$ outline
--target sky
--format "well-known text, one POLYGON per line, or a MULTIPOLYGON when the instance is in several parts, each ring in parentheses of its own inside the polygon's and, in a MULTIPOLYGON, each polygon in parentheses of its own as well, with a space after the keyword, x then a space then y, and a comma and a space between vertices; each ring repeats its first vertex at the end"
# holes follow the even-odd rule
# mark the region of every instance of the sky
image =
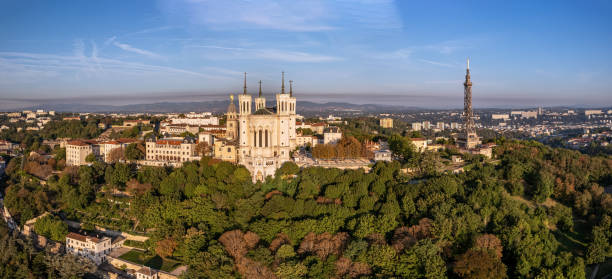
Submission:
POLYGON ((202 101, 225 98, 228 94, 242 92, 243 72, 247 72, 249 92, 256 94, 259 79, 266 95, 280 92, 282 70, 286 72, 286 80, 294 80, 294 93, 298 99, 318 102, 333 101, 356 103, 375 103, 436 108, 457 108, 462 106, 463 83, 467 57, 470 61, 475 107, 611 106, 612 100, 612 1, 496 1, 409 1, 373 0, 341 1, 293 0, 284 1, 262 0, 166 0, 94 1, 0 0, 0 110, 33 104, 64 103, 111 104, 152 103, 162 101, 202 101))

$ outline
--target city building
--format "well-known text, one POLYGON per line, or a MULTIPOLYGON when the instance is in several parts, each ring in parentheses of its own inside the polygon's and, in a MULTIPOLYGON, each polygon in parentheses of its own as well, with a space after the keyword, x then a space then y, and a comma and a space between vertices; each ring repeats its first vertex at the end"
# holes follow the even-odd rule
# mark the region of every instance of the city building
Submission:
POLYGON ((416 150, 420 152, 425 152, 423 151, 427 150, 427 139, 425 138, 412 138, 410 139, 412 143, 416 148, 416 150))
POLYGON ((142 268, 135 272, 135 275, 136 279, 157 279, 159 278, 158 273, 156 270, 152 269, 149 267, 143 266, 142 268))
POLYGON ((213 148, 213 158, 234 163, 238 162, 237 150, 237 146, 236 142, 228 139, 221 138, 214 141, 213 148))
POLYGON ((302 135, 298 134, 296 138, 296 145, 299 146, 309 146, 313 147, 317 145, 319 140, 318 139, 316 136, 306 135, 302 135))
POLYGON ((106 141, 104 142, 98 143, 100 152, 98 156, 100 156, 104 161, 108 163, 112 161, 113 158, 111 158, 111 152, 115 149, 124 149, 129 145, 133 143, 137 143, 141 141, 135 139, 121 138, 119 139, 106 141))
POLYGON ((585 116, 598 115, 603 114, 603 111, 601 110, 585 110, 584 112, 585 116))
POLYGON ((392 152, 389 150, 376 150, 378 151, 374 151, 374 160, 377 161, 392 161, 392 152))
POLYGON ((420 131, 422 128, 422 124, 417 122, 411 124, 411 129, 414 131, 420 131))
POLYGON ((508 114, 492 114, 491 117, 492 120, 508 120, 510 119, 510 115, 508 114))
POLYGON ((379 121, 380 126, 383 128, 393 128, 393 119, 391 118, 381 118, 379 121))
POLYGON ((441 131, 443 131, 445 128, 445 123, 443 122, 437 122, 436 124, 436 128, 440 130, 441 131))
POLYGON ((137 120, 124 120, 123 123, 123 127, 133 127, 141 125, 150 125, 150 120, 145 120, 139 119, 137 120))
POLYGON ((326 128, 323 134, 323 144, 334 144, 338 142, 342 137, 342 133, 340 129, 338 127, 332 126, 327 128, 326 128))
POLYGON ((66 249, 67 253, 90 259, 98 265, 105 261, 106 261, 106 255, 110 254, 112 247, 111 238, 107 237, 102 237, 102 238, 83 235, 71 232, 66 237, 66 249))
POLYGON ((18 144, 13 143, 5 140, 0 140, 0 153, 10 154, 12 151, 18 147, 18 144))
POLYGON ((187 114, 183 117, 171 118, 168 120, 170 124, 186 124, 192 126, 217 125, 219 125, 219 121, 218 117, 212 115, 212 113, 208 112, 197 114, 199 113, 190 112, 192 113, 187 114))
POLYGON ((66 166, 77 166, 89 164, 86 161, 86 157, 90 154, 100 155, 100 147, 97 141, 91 140, 73 140, 66 143, 66 166))
POLYGON ((161 166, 165 165, 180 166, 184 162, 198 160, 202 158, 196 152, 197 139, 189 137, 183 138, 174 138, 148 139, 146 142, 146 149, 145 162, 142 164, 161 166))

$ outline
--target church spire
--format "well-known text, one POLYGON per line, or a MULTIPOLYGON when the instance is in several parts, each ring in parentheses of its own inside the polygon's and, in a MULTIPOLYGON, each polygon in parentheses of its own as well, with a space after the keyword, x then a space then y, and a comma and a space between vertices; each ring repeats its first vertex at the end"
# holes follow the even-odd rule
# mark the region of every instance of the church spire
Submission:
POLYGON ((281 94, 285 94, 285 90, 284 79, 284 70, 282 73, 282 81, 281 94))
POLYGON ((262 97, 262 82, 260 79, 259 84, 259 97, 262 97))
POLYGON ((247 72, 244 72, 244 89, 243 94, 246 95, 247 93, 247 83, 246 78, 247 72))
POLYGON ((290 85, 290 94, 289 92, 291 98, 293 96, 292 93, 292 86, 293 80, 291 80, 289 81, 290 85))

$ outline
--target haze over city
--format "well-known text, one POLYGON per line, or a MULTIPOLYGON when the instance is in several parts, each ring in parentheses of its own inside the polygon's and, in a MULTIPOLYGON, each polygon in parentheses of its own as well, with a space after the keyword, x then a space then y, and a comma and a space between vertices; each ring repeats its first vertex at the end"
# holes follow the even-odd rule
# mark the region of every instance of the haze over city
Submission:
POLYGON ((320 102, 337 101, 361 104, 372 103, 433 108, 460 108, 462 104, 462 82, 466 58, 471 57, 475 107, 596 106, 610 105, 612 99, 611 84, 612 3, 608 1, 443 1, 439 2, 421 1, 160 1, 3 1, 0 5, 0 54, 0 110, 47 104, 107 104, 118 105, 142 103, 220 100, 242 90, 242 72, 248 72, 249 92, 256 92, 257 80, 262 80, 265 94, 279 93, 281 70, 295 81, 295 91, 302 100, 320 102))

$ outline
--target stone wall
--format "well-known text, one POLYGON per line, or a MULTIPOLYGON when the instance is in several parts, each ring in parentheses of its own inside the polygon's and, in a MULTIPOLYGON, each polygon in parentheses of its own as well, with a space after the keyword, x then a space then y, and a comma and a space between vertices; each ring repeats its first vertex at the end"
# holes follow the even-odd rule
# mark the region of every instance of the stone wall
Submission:
MULTIPOLYGON (((113 230, 98 226, 95 226, 95 232, 111 236, 119 236, 119 235, 123 236, 127 240, 131 240, 135 241, 144 242, 150 238, 146 236, 145 236, 129 234, 129 233, 118 231, 113 230)), ((70 227, 74 229, 80 229, 81 227, 81 223, 76 221, 66 220, 65 219, 66 224, 70 227)))

